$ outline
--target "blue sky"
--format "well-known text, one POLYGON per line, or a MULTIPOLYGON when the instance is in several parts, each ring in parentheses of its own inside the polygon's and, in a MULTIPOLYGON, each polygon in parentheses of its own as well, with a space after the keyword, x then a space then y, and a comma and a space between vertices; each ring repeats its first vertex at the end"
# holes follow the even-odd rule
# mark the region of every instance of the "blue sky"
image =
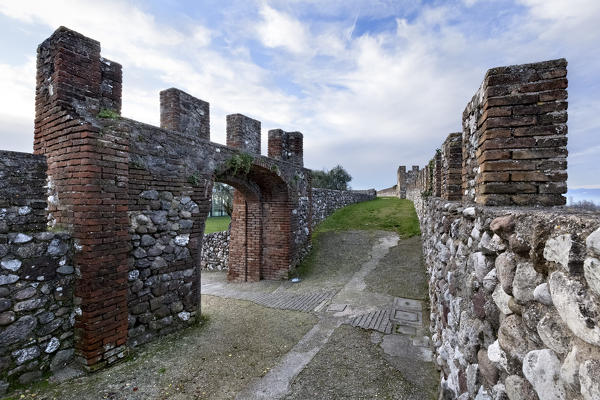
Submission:
POLYGON ((459 0, 455 1, 321 0, 90 1, 0 1, 0 149, 31 152, 33 139, 35 48, 61 24, 102 42, 102 55, 124 65, 123 115, 155 125, 159 123, 158 91, 170 87, 177 87, 211 103, 211 140, 225 143, 225 115, 239 112, 262 121, 264 154, 267 129, 299 130, 305 134, 305 166, 320 169, 342 164, 353 176, 353 188, 381 188, 393 185, 397 165, 424 165, 450 132, 461 131, 461 113, 479 86, 488 68, 565 57, 569 62, 569 187, 600 187, 600 50, 600 2, 593 0, 459 0))

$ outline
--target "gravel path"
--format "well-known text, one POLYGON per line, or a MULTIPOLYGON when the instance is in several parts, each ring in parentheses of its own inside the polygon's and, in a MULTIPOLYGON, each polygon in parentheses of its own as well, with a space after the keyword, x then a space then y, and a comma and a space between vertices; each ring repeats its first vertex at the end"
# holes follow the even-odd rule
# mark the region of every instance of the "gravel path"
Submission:
POLYGON ((207 321, 203 325, 168 336, 138 349, 130 360, 103 371, 57 384, 43 385, 13 394, 11 398, 60 399, 71 400, 86 399, 303 399, 435 399, 437 392, 438 373, 434 368, 427 329, 426 278, 420 254, 420 240, 416 238, 402 240, 392 232, 324 232, 319 239, 317 261, 300 283, 270 282, 228 284, 222 272, 202 273, 202 309, 207 321))

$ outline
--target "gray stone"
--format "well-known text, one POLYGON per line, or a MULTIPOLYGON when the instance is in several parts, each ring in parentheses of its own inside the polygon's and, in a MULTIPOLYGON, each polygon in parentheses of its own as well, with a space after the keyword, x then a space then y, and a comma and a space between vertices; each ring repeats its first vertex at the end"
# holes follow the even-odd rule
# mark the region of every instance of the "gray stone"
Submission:
POLYGON ((22 264, 20 260, 16 259, 11 259, 13 260, 4 260, 0 262, 0 264, 4 269, 9 270, 14 272, 19 270, 22 264))
POLYGON ((5 285, 14 283, 18 281, 19 280, 19 276, 12 274, 8 274, 10 275, 0 275, 0 285, 5 285))
POLYGON ((492 398, 483 386, 480 386, 480 387, 476 396, 475 395, 475 400, 493 400, 492 398))
POLYGON ((53 239, 50 243, 48 247, 47 252, 50 256, 56 256, 54 257, 62 256, 66 254, 68 250, 68 244, 58 239, 53 239))
POLYGON ((472 219, 474 219, 476 212, 475 207, 466 207, 462 212, 463 216, 472 219))
POLYGON ((487 261, 485 255, 481 252, 475 252, 470 255, 467 263, 467 267, 475 272, 475 274, 479 281, 482 281, 489 271, 490 271, 491 267, 487 261))
POLYGON ((4 298, 0 298, 0 312, 2 312, 8 309, 12 306, 12 301, 9 299, 4 298))
POLYGON ((513 313, 508 304, 511 298, 512 297, 505 293, 501 285, 497 285, 492 295, 493 300, 501 312, 506 315, 509 315, 513 313))
POLYGON ((503 290, 508 294, 512 294, 512 288, 516 267, 515 255, 511 252, 503 252, 496 258, 495 263, 496 273, 499 281, 502 286, 503 290))
POLYGON ((541 319, 537 325, 537 331, 545 346, 559 354, 566 354, 569 350, 569 345, 571 337, 567 327, 564 324, 558 315, 554 312, 548 313, 541 319))
POLYGON ((57 267, 57 272, 62 275, 69 275, 74 273, 74 267, 69 265, 65 265, 58 268, 57 267))
POLYGON ((552 298, 549 289, 548 283, 544 282, 536 287, 533 292, 534 300, 535 300, 540 303, 550 306, 552 305, 552 298))
POLYGON ((495 218, 490 224, 490 229, 495 233, 501 236, 504 236, 511 233, 514 229, 514 219, 512 215, 506 215, 499 217, 495 218))
POLYGON ((63 368, 68 364, 72 357, 74 353, 74 349, 68 349, 64 350, 61 350, 56 353, 52 360, 50 364, 50 368, 53 372, 63 368))
POLYGON ((519 303, 523 304, 533 300, 534 298, 533 292, 536 287, 543 282, 543 276, 536 271, 535 270, 532 263, 527 262, 517 263, 515 274, 513 281, 513 296, 519 303))
POLYGON ((158 200, 159 198, 159 193, 155 190, 148 190, 140 193, 139 197, 149 200, 158 200))
POLYGON ((135 258, 143 258, 147 256, 147 254, 145 250, 143 248, 137 247, 132 253, 135 258))
POLYGON ((50 354, 54 352, 58 349, 60 345, 60 341, 58 338, 54 337, 51 338, 51 339, 46 346, 46 347, 44 351, 45 353, 50 354))
POLYGON ((484 277, 483 282, 484 289, 489 293, 492 293, 496 286, 498 280, 497 279, 496 269, 494 268, 484 277))
POLYGON ((591 234, 587 237, 586 241, 586 245, 589 251, 596 257, 600 258, 600 228, 598 228, 591 234))
POLYGON ((163 191, 161 192, 160 193, 160 198, 163 200, 168 201, 172 201, 174 197, 172 193, 168 191, 163 191))
POLYGON ((482 236, 481 241, 480 239, 479 247, 484 254, 493 255, 503 251, 507 248, 503 241, 499 236, 495 234, 491 237, 489 235, 486 231, 482 236))
POLYGON ((193 226, 193 221, 188 219, 182 219, 184 220, 180 220, 179 225, 180 223, 180 228, 183 230, 188 230, 192 228, 193 226))
POLYGON ((500 347, 498 339, 489 346, 487 350, 487 355, 490 361, 496 365, 496 367, 501 369, 506 372, 508 369, 508 361, 507 356, 504 350, 500 347))
POLYGON ((174 243, 178 246, 187 246, 187 245, 189 242, 189 234, 182 234, 184 235, 179 235, 174 238, 174 243))
POLYGON ((179 313, 178 314, 178 318, 185 322, 189 320, 191 315, 189 312, 183 311, 179 313))
POLYGON ((142 214, 138 214, 135 218, 135 221, 140 225, 147 225, 151 223, 151 221, 146 215, 142 214))
POLYGON ((137 279, 138 279, 140 273, 139 270, 131 270, 130 272, 129 270, 128 279, 130 281, 134 281, 137 279))
POLYGON ((26 362, 39 357, 40 353, 40 349, 36 346, 32 346, 24 349, 17 350, 12 352, 12 355, 15 359, 17 365, 21 365, 26 362))
POLYGON ((585 400, 596 400, 600 399, 600 360, 587 360, 580 365, 579 374, 581 389, 581 393, 585 400))
POLYGON ((5 244, 0 244, 0 257, 4 257, 8 254, 9 248, 9 246, 5 244))
POLYGON ((521 362, 525 356, 530 349, 530 348, 527 338, 527 331, 525 330, 522 318, 515 314, 511 314, 502 320, 498 334, 498 341, 503 350, 512 357, 516 358, 521 362))
POLYGON ((19 258, 25 259, 35 257, 39 257, 43 255, 46 249, 45 245, 42 243, 32 243, 34 242, 23 245, 17 248, 14 252, 19 258))
POLYGON ((148 250, 147 252, 148 256, 156 257, 162 254, 165 248, 166 247, 159 243, 157 243, 149 249, 148 250))
POLYGON ((18 244, 22 244, 30 242, 33 238, 30 236, 22 233, 18 233, 13 239, 12 242, 18 244))
POLYGON ((152 269, 158 269, 166 267, 168 265, 166 261, 161 257, 156 257, 151 266, 152 269))
POLYGON ((568 279, 561 271, 556 271, 550 275, 549 284, 553 302, 560 316, 574 334, 586 342, 600 347, 600 329, 599 325, 600 319, 600 306, 595 298, 588 293, 580 282, 568 279))
POLYGON ((600 295, 600 261, 599 259, 588 257, 584 262, 584 275, 587 282, 590 288, 598 295, 600 295))
POLYGON ((3 326, 10 324, 15 321, 15 313, 11 311, 5 311, 7 312, 0 313, 0 325, 3 326))
POLYGON ((167 213, 168 212, 160 210, 162 211, 156 211, 152 213, 150 217, 153 223, 157 225, 162 225, 167 223, 167 213))
POLYGON ((26 287, 26 288, 15 293, 13 297, 16 300, 23 300, 28 299, 34 296, 37 292, 36 288, 35 288, 31 286, 26 287))
POLYGON ((517 375, 509 375, 505 380, 505 390, 507 395, 510 400, 538 400, 538 397, 533 388, 528 381, 517 375))
POLYGON ((560 362, 555 353, 548 349, 530 351, 523 360, 523 373, 525 377, 531 384, 540 399, 547 400, 559 400, 566 399, 566 392, 563 383, 560 379, 560 362))
POLYGON ((565 234, 557 237, 548 239, 546 242, 543 253, 544 258, 549 261, 552 261, 560 265, 568 272, 569 255, 572 245, 572 240, 570 234, 565 234))
MULTIPOLYGON (((478 364, 469 364, 466 369, 465 373, 467 382, 467 389, 470 396, 474 396, 477 392, 478 387, 480 386, 480 379, 479 368, 478 364)), ((487 353, 486 356, 487 358, 487 353)))
POLYGON ((28 206, 21 206, 23 207, 19 207, 17 213, 18 211, 18 215, 23 216, 30 214, 32 210, 32 208, 28 206))
POLYGON ((26 385, 31 383, 41 378, 42 376, 42 372, 40 371, 33 371, 22 374, 19 378, 19 383, 23 385, 26 385))
POLYGON ((576 392, 580 392, 579 373, 580 362, 577 360, 578 346, 573 346, 571 350, 567 355, 564 360, 560 370, 560 375, 561 379, 567 387, 576 392))
POLYGON ((44 336, 49 334, 55 331, 63 324, 63 320, 62 318, 58 318, 51 321, 51 322, 40 327, 37 332, 40 336, 44 336))
POLYGON ((27 311, 36 309, 41 307, 45 305, 46 301, 46 299, 39 298, 35 298, 33 299, 27 300, 19 302, 14 305, 14 311, 17 312, 27 311))
POLYGON ((41 324, 46 324, 50 322, 55 319, 55 315, 53 312, 47 311, 48 312, 43 312, 37 315, 38 319, 41 324))
POLYGON ((482 349, 478 352, 477 356, 480 374, 490 387, 495 385, 498 381, 498 370, 488 357, 487 350, 482 349))
POLYGON ((156 241, 152 236, 145 234, 141 236, 141 245, 146 247, 154 245, 156 241))

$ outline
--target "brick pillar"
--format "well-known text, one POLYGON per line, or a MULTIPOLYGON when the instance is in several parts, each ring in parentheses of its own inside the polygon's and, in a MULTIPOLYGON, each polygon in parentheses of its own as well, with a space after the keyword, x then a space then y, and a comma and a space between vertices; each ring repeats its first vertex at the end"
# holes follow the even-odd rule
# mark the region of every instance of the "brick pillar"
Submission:
POLYGON ((250 118, 240 114, 234 114, 226 116, 227 126, 227 138, 226 143, 228 147, 232 147, 244 152, 256 155, 260 155, 261 149, 261 140, 260 136, 261 132, 261 122, 250 118))
POLYGON ((268 156, 275 159, 291 162, 297 165, 303 166, 303 136, 301 132, 287 132, 280 129, 277 129, 268 131, 268 156))
POLYGON ((228 280, 237 282, 256 281, 260 280, 262 225, 262 214, 261 206, 257 198, 246 195, 238 190, 234 191, 232 220, 231 225, 231 237, 229 247, 229 261, 228 280))
POLYGON ((480 89, 463 113, 463 186, 466 200, 486 205, 565 205, 567 171, 567 136, 567 79, 566 60, 561 59, 537 63, 489 69, 480 89))
POLYGON ((462 133, 451 133, 444 142, 441 149, 441 197, 446 200, 455 201, 462 199, 461 175, 462 171, 462 133))
POLYGON ((263 204, 263 248, 261 274, 261 278, 274 280, 286 278, 290 267, 290 242, 292 241, 290 220, 291 206, 287 199, 287 196, 282 193, 278 197, 263 204))
POLYGON ((402 199, 406 199, 406 186, 407 182, 406 177, 406 166, 399 166, 397 172, 397 196, 402 199))
POLYGON ((160 124, 161 128, 175 131, 199 137, 206 140, 210 140, 210 120, 209 103, 194 97, 176 88, 170 88, 160 92, 160 116, 161 120, 160 124))
POLYGON ((100 43, 62 27, 38 47, 34 151, 47 157, 49 186, 56 195, 49 205, 49 217, 54 223, 71 229, 76 243, 75 265, 79 272, 74 295, 81 311, 76 315, 75 330, 75 349, 87 368, 94 369, 115 361, 124 355, 127 336, 128 317, 127 304, 127 256, 129 240, 127 210, 128 160, 128 139, 101 132, 94 118, 103 107, 112 107, 114 112, 120 110, 120 65, 100 59, 100 43))
POLYGON ((433 160, 433 173, 432 180, 433 178, 432 185, 432 196, 437 197, 441 197, 441 174, 442 166, 441 155, 441 151, 436 151, 436 154, 433 160))

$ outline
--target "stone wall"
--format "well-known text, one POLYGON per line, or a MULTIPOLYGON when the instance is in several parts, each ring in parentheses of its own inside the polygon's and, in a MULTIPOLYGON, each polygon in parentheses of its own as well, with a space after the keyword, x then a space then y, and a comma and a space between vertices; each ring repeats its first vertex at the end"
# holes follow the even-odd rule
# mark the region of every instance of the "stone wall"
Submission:
POLYGON ((74 250, 70 234, 56 228, 51 231, 46 231, 46 163, 44 157, 24 153, 0 152, 0 394, 4 394, 10 385, 28 383, 39 378, 44 374, 62 367, 73 358, 75 314, 80 310, 74 305, 73 290, 75 275, 73 260, 74 250))
POLYGON ((600 399, 600 213, 576 212, 556 205, 565 204, 562 195, 566 190, 566 60, 554 61, 491 69, 464 114, 461 152, 456 134, 451 134, 442 146, 441 165, 450 167, 446 179, 442 171, 441 192, 444 199, 436 197, 430 179, 432 161, 420 171, 414 184, 406 184, 407 197, 414 202, 421 225, 424 257, 428 268, 432 339, 441 373, 442 399, 511 400, 600 399), (456 192, 458 157, 462 154, 462 199, 456 192))
POLYGON ((600 215, 596 213, 575 213, 562 209, 533 209, 474 206, 432 198, 423 199, 416 190, 408 195, 415 201, 421 223, 424 256, 430 277, 431 327, 438 363, 442 371, 442 386, 445 398, 477 399, 581 399, 596 399, 600 391, 600 235, 600 215))
POLYGON ((203 235, 203 249, 200 264, 201 268, 205 270, 224 270, 228 269, 229 244, 230 238, 230 233, 228 229, 227 231, 217 232, 203 235))
POLYGON ((322 221, 338 209, 355 203, 376 199, 376 192, 374 189, 366 190, 353 190, 345 191, 316 188, 312 188, 312 213, 311 228, 314 228, 318 223, 322 221))

